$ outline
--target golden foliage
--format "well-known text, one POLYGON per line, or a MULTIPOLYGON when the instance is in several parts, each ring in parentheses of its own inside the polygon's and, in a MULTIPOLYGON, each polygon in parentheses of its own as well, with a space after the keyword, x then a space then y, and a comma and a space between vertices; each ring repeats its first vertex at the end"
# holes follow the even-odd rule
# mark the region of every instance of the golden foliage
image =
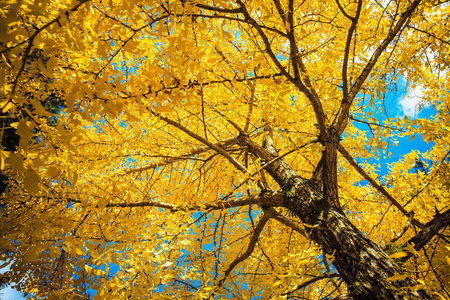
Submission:
MULTIPOLYGON (((417 222, 425 223, 450 206, 448 174, 450 107, 449 81, 449 4, 427 1, 419 4, 384 49, 377 52, 411 5, 409 1, 361 1, 361 8, 355 1, 185 1, 11 0, 0 2, 0 106, 2 117, 18 119, 11 125, 21 140, 15 152, 0 151, 2 172, 10 178, 9 187, 2 196, 0 248, 4 259, 13 261, 9 275, 21 291, 35 298, 82 299, 94 293, 93 299, 152 298, 163 299, 250 298, 277 299, 288 295, 313 299, 345 293, 346 286, 329 267, 334 258, 324 256, 319 246, 311 242, 302 223, 276 202, 276 215, 264 213, 263 192, 282 188, 264 171, 264 161, 248 153, 235 137, 245 132, 259 145, 269 135, 279 153, 302 177, 310 179, 321 157, 323 146, 318 142, 320 126, 331 127, 345 109, 344 93, 350 92, 347 121, 342 127, 342 144, 371 178, 377 179, 406 212, 414 211, 417 222), (405 86, 424 90, 421 105, 434 108, 434 118, 384 117, 389 95, 405 86), (427 152, 414 150, 391 163, 388 174, 379 174, 377 161, 391 152, 393 141, 401 144, 414 135, 430 144, 427 152), (51 93, 65 101, 60 113, 52 116, 43 106, 51 93), (413 171, 418 159, 427 164, 428 174, 413 171), (366 79, 358 86, 358 79, 373 62, 366 79), (351 33, 352 19, 357 13, 356 26, 351 33)), ((347 216, 368 238, 388 250, 394 259, 414 254, 402 267, 406 273, 431 294, 450 295, 448 228, 416 254, 404 244, 416 233, 410 229, 391 244, 409 218, 364 178, 343 156, 338 156, 339 199, 347 216)))

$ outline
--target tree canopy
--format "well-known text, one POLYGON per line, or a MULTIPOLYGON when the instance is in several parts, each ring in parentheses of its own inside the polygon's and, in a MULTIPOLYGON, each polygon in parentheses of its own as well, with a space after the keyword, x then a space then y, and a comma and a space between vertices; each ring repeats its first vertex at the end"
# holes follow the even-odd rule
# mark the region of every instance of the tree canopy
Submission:
POLYGON ((106 0, 1 0, 0 5, 0 107, 3 116, 16 122, 3 122, 2 137, 13 128, 21 140, 14 149, 1 148, 1 168, 9 183, 1 201, 0 246, 3 261, 13 262, 7 275, 24 294, 37 299, 127 299, 131 298, 186 299, 444 299, 450 296, 449 104, 450 7, 446 1, 395 0, 389 1, 349 0, 323 1, 301 0, 138 0, 134 1, 106 0), (400 95, 402 90, 422 90, 422 105, 434 109, 432 118, 411 118, 389 114, 393 94, 400 95), (426 140, 430 149, 420 152, 416 149, 394 160, 385 174, 379 172, 379 161, 410 137, 426 140), (43 105, 52 99, 61 101, 60 112, 48 111, 43 105))

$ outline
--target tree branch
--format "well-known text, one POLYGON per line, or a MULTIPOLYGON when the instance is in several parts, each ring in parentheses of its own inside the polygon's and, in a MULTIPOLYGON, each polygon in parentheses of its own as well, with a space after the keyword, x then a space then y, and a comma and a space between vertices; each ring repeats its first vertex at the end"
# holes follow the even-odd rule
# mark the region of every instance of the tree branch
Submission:
MULTIPOLYGON (((339 1, 340 0, 336 0, 336 2, 340 11, 342 12, 345 17, 349 19, 353 22, 353 21, 355 18, 346 13, 344 9, 341 5, 339 1)), ((358 4, 359 6, 359 3, 358 4)))
POLYGON ((419 250, 423 248, 440 230, 450 225, 450 209, 449 209, 443 213, 438 212, 432 220, 425 224, 425 225, 420 232, 408 241, 408 243, 414 243, 415 250, 419 250))
MULTIPOLYGON (((143 167, 126 170, 125 173, 127 174, 139 172, 147 170, 154 169, 161 166, 171 164, 181 160, 189 158, 194 155, 196 155, 207 152, 212 149, 208 146, 204 146, 206 147, 201 147, 193 150, 185 154, 176 157, 170 158, 160 162, 155 162, 143 167)), ((231 146, 237 143, 236 138, 232 137, 213 144, 216 146, 223 149, 228 146, 231 146)))
MULTIPOLYGON (((223 284, 229 275, 235 267, 249 257, 252 253, 256 245, 258 239, 264 227, 270 218, 271 217, 270 212, 265 211, 263 215, 260 219, 250 239, 247 249, 243 254, 239 256, 230 264, 228 268, 225 272, 224 276, 218 283, 216 289, 219 289, 223 284)), ((214 292, 210 295, 209 299, 214 296, 214 292)))
POLYGON ((316 282, 317 281, 324 279, 338 277, 340 277, 340 275, 335 273, 331 274, 327 274, 315 277, 299 285, 293 290, 282 294, 282 296, 290 295, 291 294, 316 282))
POLYGON ((215 7, 203 4, 197 3, 189 3, 188 1, 184 0, 182 0, 183 3, 188 2, 188 4, 210 11, 212 11, 222 13, 239 13, 241 12, 241 8, 231 8, 233 9, 215 7))
MULTIPOLYGON (((342 87, 343 92, 343 96, 342 103, 347 103, 349 99, 348 98, 348 80, 347 76, 348 68, 348 62, 350 51, 351 41, 359 19, 362 6, 362 0, 359 0, 355 17, 351 18, 352 22, 350 27, 348 31, 344 54, 342 69, 341 74, 342 72, 343 89, 342 87)), ((338 4, 341 10, 340 2, 336 0, 338 4)), ((340 125, 339 123, 336 128, 339 129, 340 125)))
MULTIPOLYGON (((385 188, 381 186, 365 172, 365 170, 361 168, 347 151, 339 142, 338 147, 339 152, 343 155, 354 169, 365 179, 382 194, 402 213, 409 218, 410 216, 409 212, 406 211, 400 203, 387 192, 385 188)), ((413 218, 413 224, 422 228, 424 225, 417 220, 413 218)))
MULTIPOLYGON (((278 207, 283 206, 283 199, 282 193, 274 192, 272 193, 266 193, 256 196, 249 196, 242 199, 226 201, 221 201, 213 203, 198 205, 177 205, 165 203, 144 201, 140 202, 122 203, 108 203, 103 207, 110 208, 120 208, 153 207, 165 209, 175 212, 182 211, 186 212, 195 211, 210 211, 219 210, 250 205, 257 205, 266 207, 278 207)), ((73 203, 81 204, 81 200, 71 199, 67 199, 73 203)))
POLYGON ((307 236, 308 236, 305 229, 301 227, 290 219, 282 215, 276 211, 273 207, 270 207, 265 210, 269 211, 272 215, 272 219, 273 218, 281 223, 286 226, 297 232, 306 237, 307 236))
MULTIPOLYGON (((246 82, 253 81, 261 79, 268 79, 277 77, 283 75, 280 73, 275 73, 277 74, 256 76, 240 78, 231 79, 225 78, 221 80, 213 80, 206 82, 199 82, 195 81, 184 85, 178 84, 171 86, 161 88, 155 91, 149 91, 141 95, 145 97, 153 93, 157 94, 165 91, 171 91, 177 89, 189 89, 195 87, 202 87, 207 86, 213 84, 217 84, 232 83, 233 81, 238 82, 246 82)), ((123 99, 136 98, 136 95, 128 95, 125 97, 120 97, 123 99)))
POLYGON ((344 97, 338 114, 333 124, 334 131, 341 133, 345 128, 341 128, 343 124, 348 117, 349 111, 354 99, 371 72, 377 61, 381 55, 392 41, 397 35, 410 17, 421 1, 422 0, 415 0, 406 10, 401 16, 399 20, 392 30, 391 29, 387 36, 383 41, 377 48, 361 73, 351 88, 347 97, 344 97))
MULTIPOLYGON (((407 222, 404 227, 389 243, 392 244, 394 243, 402 237, 407 231, 412 223, 412 222, 414 218, 414 211, 411 211, 410 214, 410 216, 407 222)), ((384 248, 383 246, 383 250, 386 251, 388 247, 387 248, 387 244, 384 248)))
POLYGON ((215 144, 212 143, 191 131, 177 122, 170 119, 152 110, 150 110, 151 113, 162 120, 171 125, 179 129, 198 141, 204 144, 223 156, 232 164, 239 170, 243 172, 246 172, 246 168, 238 161, 228 153, 222 148, 221 148, 215 144))
POLYGON ((422 0, 415 0, 402 15, 400 19, 394 28, 390 31, 388 35, 381 44, 375 51, 371 58, 352 87, 349 96, 349 100, 352 101, 359 91, 361 87, 367 78, 377 61, 380 56, 384 51, 390 43, 396 36, 411 15, 417 7, 422 0))
POLYGON ((253 110, 255 99, 255 83, 251 82, 249 82, 249 84, 251 92, 251 96, 249 102, 249 106, 245 125, 243 130, 245 131, 243 132, 248 132, 249 127, 250 125, 251 117, 253 110))
POLYGON ((294 2, 293 0, 289 0, 289 5, 288 9, 287 18, 285 21, 287 21, 288 36, 290 43, 290 53, 292 65, 294 73, 294 77, 296 81, 300 81, 299 65, 297 61, 297 55, 299 52, 297 44, 295 40, 294 22, 293 11, 294 9, 293 4, 294 6, 294 2))
POLYGON ((271 47, 269 40, 259 24, 251 17, 244 4, 241 0, 237 0, 242 10, 241 12, 242 12, 245 18, 249 23, 251 25, 256 29, 264 44, 266 49, 265 50, 268 54, 271 59, 275 64, 280 71, 289 81, 293 82, 295 81, 294 79, 287 71, 282 65, 272 50, 271 47))

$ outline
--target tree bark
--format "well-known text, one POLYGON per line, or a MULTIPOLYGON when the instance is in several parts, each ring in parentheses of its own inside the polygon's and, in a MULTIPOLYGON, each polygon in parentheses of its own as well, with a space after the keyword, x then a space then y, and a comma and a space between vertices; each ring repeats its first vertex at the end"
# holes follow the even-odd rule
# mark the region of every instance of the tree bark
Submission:
POLYGON ((322 144, 325 148, 322 153, 323 166, 322 179, 323 192, 323 196, 330 206, 335 208, 341 211, 341 208, 339 200, 337 180, 337 146, 339 142, 339 137, 335 131, 329 130, 327 135, 327 139, 323 139, 324 134, 321 134, 319 138, 322 144))
MULTIPOLYGON (((414 291, 414 283, 411 279, 388 281, 389 277, 402 273, 399 267, 374 243, 363 235, 348 219, 340 209, 332 203, 339 199, 326 199, 314 182, 305 179, 298 175, 294 169, 282 159, 278 159, 267 165, 267 171, 280 186, 284 196, 284 206, 292 212, 304 223, 308 225, 307 230, 311 239, 321 246, 327 254, 334 257, 333 264, 339 272, 342 278, 346 282, 352 299, 410 299, 406 296, 414 295, 418 299, 432 299, 424 290, 414 291)), ((267 162, 274 160, 274 156, 251 140, 248 136, 242 135, 237 138, 241 144, 247 147, 248 151, 267 162)), ((328 182, 324 181, 324 190, 328 182)), ((324 168, 325 173, 328 168, 324 168)), ((333 193, 336 197, 338 193, 333 193)))

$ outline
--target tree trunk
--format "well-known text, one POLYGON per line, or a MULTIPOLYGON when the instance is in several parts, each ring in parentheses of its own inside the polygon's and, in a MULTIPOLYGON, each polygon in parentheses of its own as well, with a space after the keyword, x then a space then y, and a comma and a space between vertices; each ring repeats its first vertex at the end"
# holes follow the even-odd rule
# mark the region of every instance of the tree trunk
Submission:
MULTIPOLYGON (((400 268, 374 243, 368 239, 353 225, 339 208, 332 204, 338 199, 326 199, 314 183, 299 176, 294 169, 282 159, 277 159, 271 155, 263 148, 253 142, 246 136, 239 136, 239 142, 247 147, 248 151, 258 156, 266 162, 271 162, 266 168, 268 172, 280 186, 283 191, 285 207, 295 214, 302 222, 308 225, 307 229, 311 239, 321 246, 327 254, 334 257, 333 264, 347 284, 352 299, 409 299, 408 295, 413 295, 419 299, 431 299, 424 290, 414 291, 414 282, 410 279, 391 281, 386 280, 397 273, 401 274, 400 268), (405 289, 401 287, 411 287, 405 289)), ((326 180, 322 184, 327 185, 326 180)))

